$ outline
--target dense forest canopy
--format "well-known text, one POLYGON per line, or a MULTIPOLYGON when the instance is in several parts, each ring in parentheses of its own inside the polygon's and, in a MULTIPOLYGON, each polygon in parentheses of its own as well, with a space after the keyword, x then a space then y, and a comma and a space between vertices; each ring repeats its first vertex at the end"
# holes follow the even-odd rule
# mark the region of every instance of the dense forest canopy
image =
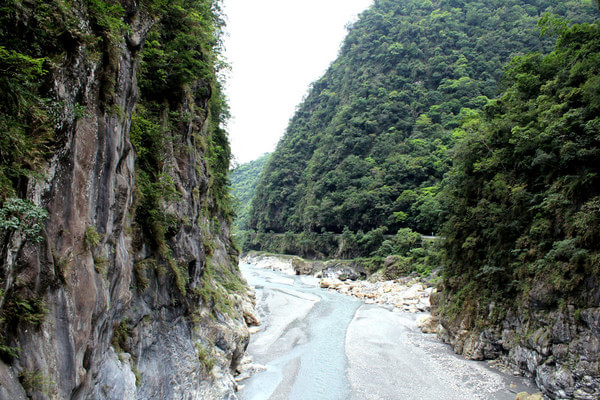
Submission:
POLYGON ((504 351, 512 364, 533 374, 539 387, 551 398, 596 398, 600 395, 599 366, 598 341, 598 312, 600 304, 600 27, 598 21, 571 26, 550 14, 540 20, 541 33, 557 37, 556 49, 547 55, 534 52, 513 59, 507 69, 502 96, 485 104, 482 111, 470 114, 456 131, 457 141, 453 154, 453 166, 444 180, 440 198, 448 216, 442 230, 445 259, 439 292, 432 300, 434 311, 459 343, 460 332, 471 331, 472 335, 454 349, 464 353, 463 344, 476 337, 480 338, 479 357, 491 357, 504 351), (519 354, 532 354, 525 362, 519 354))
POLYGON ((266 167, 258 186, 248 227, 259 232, 335 233, 379 230, 393 235, 401 228, 409 228, 424 233, 439 232, 441 208, 439 201, 440 182, 450 167, 451 150, 457 137, 452 132, 497 94, 505 64, 514 56, 534 51, 546 53, 552 50, 554 38, 541 34, 535 23, 548 11, 574 22, 591 21, 598 12, 593 2, 540 0, 522 1, 466 1, 454 0, 440 1, 418 0, 399 1, 381 0, 365 11, 350 29, 337 58, 322 78, 315 82, 305 100, 299 107, 266 167))
POLYGON ((451 293, 462 293, 455 300, 470 298, 486 298, 482 304, 523 295, 525 304, 530 298, 539 307, 554 306, 560 301, 582 307, 599 301, 597 290, 600 271, 600 31, 598 24, 582 24, 568 28, 564 22, 548 16, 542 22, 542 30, 559 35, 555 51, 545 56, 533 53, 511 60, 505 79, 506 90, 499 99, 488 102, 482 112, 473 114, 466 118, 456 135, 460 136, 454 154, 453 166, 444 183, 443 200, 447 207, 449 218, 443 229, 447 256, 446 284, 451 293))

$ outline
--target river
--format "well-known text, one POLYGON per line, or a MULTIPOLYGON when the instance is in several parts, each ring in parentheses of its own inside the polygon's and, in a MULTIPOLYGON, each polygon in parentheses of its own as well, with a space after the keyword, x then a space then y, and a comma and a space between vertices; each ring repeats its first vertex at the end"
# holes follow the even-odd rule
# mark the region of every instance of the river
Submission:
POLYGON ((248 350, 255 363, 266 367, 241 383, 238 395, 241 400, 343 400, 347 399, 368 400, 422 399, 441 400, 485 399, 490 400, 514 400, 517 393, 521 391, 537 392, 536 388, 526 379, 503 374, 488 367, 487 363, 466 360, 456 355, 433 335, 423 334, 416 328, 416 314, 396 312, 374 305, 367 305, 351 297, 319 288, 317 279, 310 276, 289 275, 266 269, 258 268, 245 264, 241 269, 248 282, 255 287, 257 299, 257 315, 261 321, 260 330, 252 336, 248 350))

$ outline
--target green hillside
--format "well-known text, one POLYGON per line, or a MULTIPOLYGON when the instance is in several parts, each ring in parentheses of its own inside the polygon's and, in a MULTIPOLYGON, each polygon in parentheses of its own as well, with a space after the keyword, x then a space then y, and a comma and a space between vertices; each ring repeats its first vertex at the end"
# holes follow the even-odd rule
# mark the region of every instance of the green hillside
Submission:
POLYGON ((499 359, 515 372, 532 377, 547 398, 600 399, 600 181, 600 31, 597 4, 589 1, 423 1, 378 1, 352 26, 336 61, 319 81, 315 82, 269 162, 258 185, 250 220, 251 236, 248 247, 320 257, 372 257, 353 261, 372 270, 385 266, 384 276, 391 278, 416 272, 426 275, 436 266, 442 276, 430 301, 437 334, 457 352, 471 359, 499 359), (438 247, 425 245, 422 236, 411 231, 439 233, 438 247))
POLYGON ((545 56, 535 53, 513 59, 506 74, 504 94, 488 103, 481 112, 471 115, 455 133, 459 138, 454 152, 453 166, 443 183, 442 198, 449 216, 443 228, 445 259, 442 283, 432 301, 433 311, 446 331, 446 340, 459 352, 470 358, 494 358, 505 354, 511 366, 535 378, 537 385, 550 398, 596 399, 600 396, 600 365, 598 319, 600 311, 600 27, 598 23, 577 25, 569 28, 563 21, 550 17, 543 20, 542 31, 559 36, 555 51, 545 56))
POLYGON ((534 53, 512 60, 506 76, 507 91, 497 100, 490 101, 481 113, 471 116, 457 132, 461 137, 454 153, 454 165, 446 180, 443 197, 448 208, 449 218, 443 229, 448 263, 445 269, 447 295, 452 296, 451 304, 463 306, 467 303, 478 312, 487 313, 487 304, 493 301, 501 304, 517 296, 522 303, 538 308, 554 308, 560 303, 585 308, 598 303, 598 280, 600 268, 600 30, 597 24, 582 24, 569 29, 551 18, 544 27, 561 33, 556 50, 547 56, 534 53))
MULTIPOLYGON (((592 2, 543 0, 521 1, 502 0, 468 1, 453 0, 433 2, 427 0, 385 1, 375 2, 350 29, 338 56, 323 77, 314 83, 306 99, 299 107, 259 181, 248 226, 259 234, 250 247, 267 249, 272 240, 265 241, 265 234, 297 234, 296 243, 324 232, 356 234, 359 242, 369 231, 372 239, 351 252, 337 251, 348 256, 367 255, 377 249, 386 234, 395 234, 401 227, 424 233, 439 232, 442 209, 439 203, 440 182, 450 167, 451 150, 455 141, 453 132, 471 113, 471 109, 479 109, 496 96, 505 65, 511 57, 533 51, 550 52, 555 39, 541 36, 536 23, 545 12, 552 12, 576 22, 590 19, 597 10, 592 2)), ((337 243, 328 248, 341 250, 337 243)))
POLYGON ((236 217, 233 222, 233 227, 238 230, 246 230, 248 226, 249 209, 254 196, 257 182, 264 167, 269 158, 269 153, 267 153, 257 159, 241 165, 231 171, 230 178, 232 190, 232 195, 237 203, 236 212, 236 217))

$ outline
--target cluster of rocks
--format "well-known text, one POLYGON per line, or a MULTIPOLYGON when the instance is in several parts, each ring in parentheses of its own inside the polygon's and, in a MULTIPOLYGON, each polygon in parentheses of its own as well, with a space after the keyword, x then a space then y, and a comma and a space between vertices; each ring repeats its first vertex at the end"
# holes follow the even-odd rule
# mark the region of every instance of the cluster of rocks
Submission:
POLYGON ((263 365, 255 363, 252 358, 247 352, 245 354, 236 370, 235 380, 237 384, 238 391, 243 389, 245 385, 241 383, 248 379, 257 373, 266 370, 266 367, 263 365))
POLYGON ((367 304, 376 304, 399 311, 405 311, 414 313, 430 311, 430 303, 429 299, 431 294, 436 288, 427 287, 422 283, 414 279, 406 278, 398 280, 369 282, 371 281, 354 281, 348 280, 344 281, 334 278, 322 278, 320 282, 320 287, 336 291, 343 294, 353 296, 364 301, 367 304))
POLYGON ((431 294, 435 292, 435 288, 429 286, 417 278, 409 277, 393 280, 383 280, 381 276, 374 275, 368 280, 360 280, 366 278, 367 274, 364 268, 360 263, 349 261, 332 260, 327 262, 305 260, 299 257, 275 255, 260 253, 249 253, 242 258, 242 262, 292 275, 313 275, 320 280, 319 284, 321 288, 325 288, 363 300, 367 304, 377 304, 395 310, 415 313, 420 312, 429 312, 431 306, 429 301, 431 294))

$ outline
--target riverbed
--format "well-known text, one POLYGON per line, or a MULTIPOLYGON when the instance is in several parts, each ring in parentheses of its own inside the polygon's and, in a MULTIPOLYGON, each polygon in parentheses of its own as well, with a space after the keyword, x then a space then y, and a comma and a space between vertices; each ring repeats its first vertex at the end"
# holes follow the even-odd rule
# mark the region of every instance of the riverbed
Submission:
POLYGON ((421 333, 416 326, 417 314, 393 311, 376 305, 367 305, 354 298, 320 288, 317 280, 311 276, 292 275, 244 264, 241 269, 248 282, 255 287, 257 299, 256 313, 261 322, 260 330, 252 336, 248 350, 260 371, 240 383, 239 399, 246 400, 288 399, 293 400, 332 400, 353 399, 359 400, 429 399, 459 400, 466 399, 513 400, 519 391, 537 391, 529 380, 504 374, 488 367, 487 363, 466 360, 456 355, 433 335, 421 333))

